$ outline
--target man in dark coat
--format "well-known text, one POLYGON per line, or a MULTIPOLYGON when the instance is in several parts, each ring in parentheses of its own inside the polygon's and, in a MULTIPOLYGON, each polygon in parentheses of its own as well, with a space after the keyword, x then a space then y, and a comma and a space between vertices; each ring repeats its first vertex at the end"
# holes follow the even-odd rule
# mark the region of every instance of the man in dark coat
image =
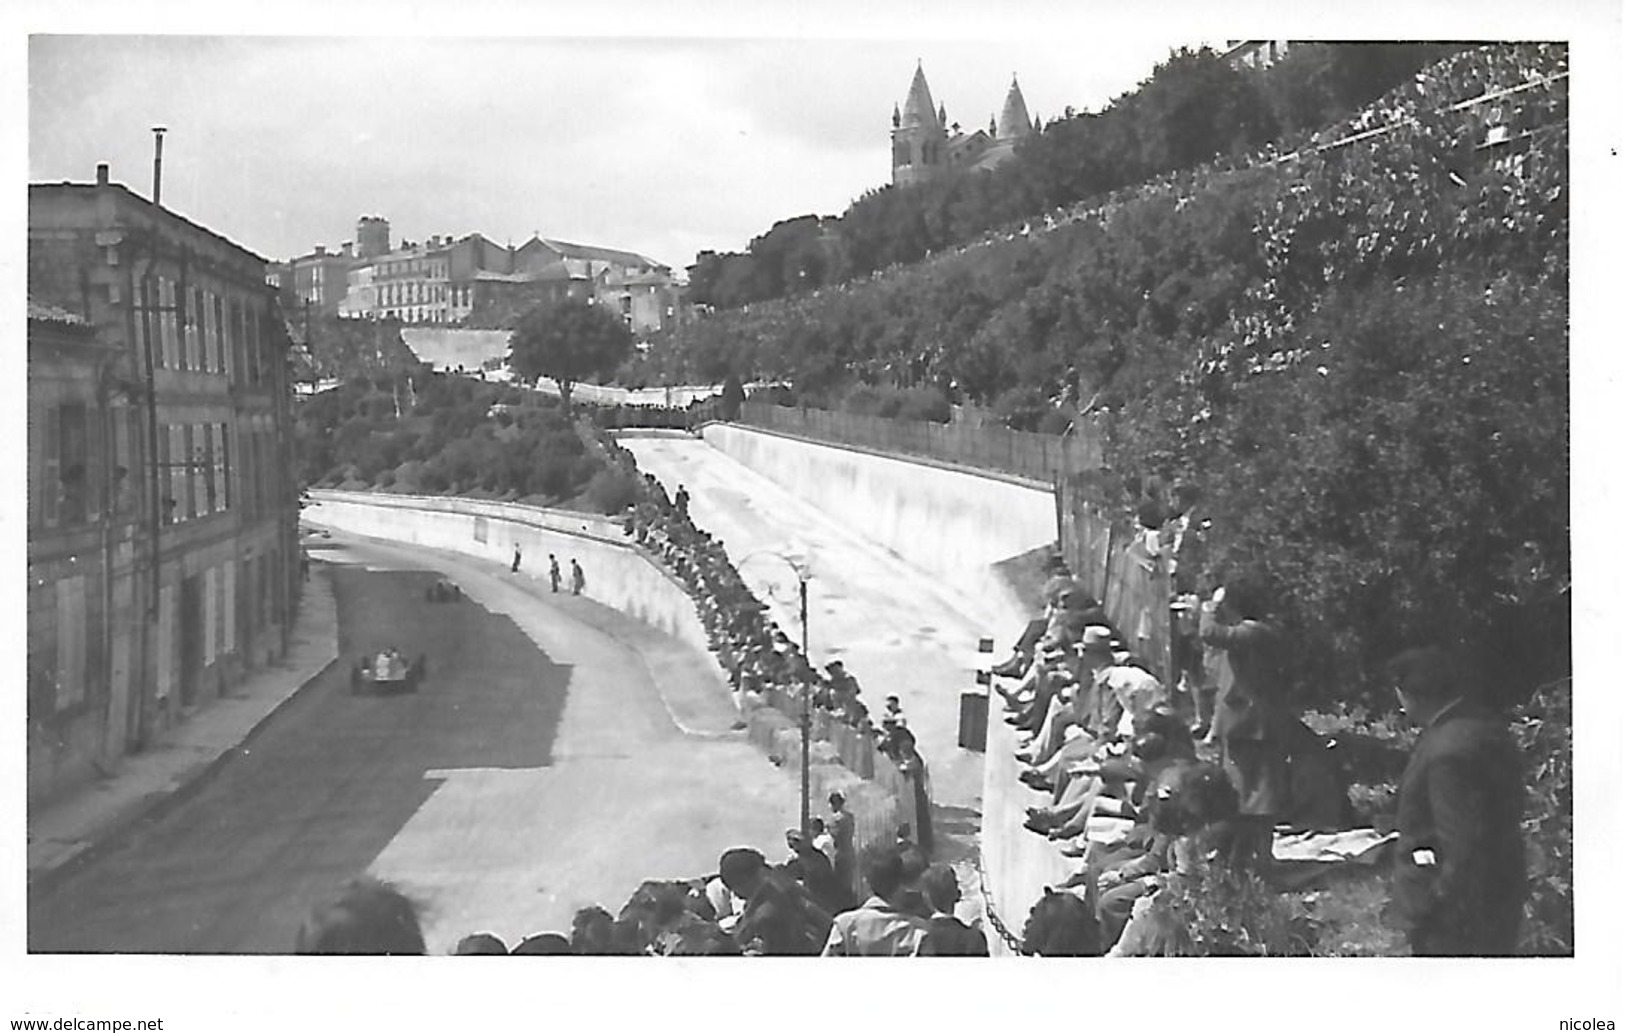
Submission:
POLYGON ((1524 845, 1520 826, 1525 792, 1519 755, 1503 719, 1463 690, 1453 663, 1442 650, 1431 648, 1405 652, 1387 665, 1407 715, 1424 729, 1402 778, 1399 789, 1392 908, 1397 924, 1408 932, 1413 955, 1510 955, 1515 951, 1526 893, 1524 845))

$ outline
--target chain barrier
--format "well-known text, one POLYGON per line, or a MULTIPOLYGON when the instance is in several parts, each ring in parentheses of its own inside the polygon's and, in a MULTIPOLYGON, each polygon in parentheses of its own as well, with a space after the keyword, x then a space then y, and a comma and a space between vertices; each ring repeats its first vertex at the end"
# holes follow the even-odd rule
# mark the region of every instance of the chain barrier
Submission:
POLYGON ((985 917, 1013 955, 1027 956, 1023 942, 1010 931, 1000 915, 990 891, 979 844, 971 856, 972 864, 976 871, 985 917))

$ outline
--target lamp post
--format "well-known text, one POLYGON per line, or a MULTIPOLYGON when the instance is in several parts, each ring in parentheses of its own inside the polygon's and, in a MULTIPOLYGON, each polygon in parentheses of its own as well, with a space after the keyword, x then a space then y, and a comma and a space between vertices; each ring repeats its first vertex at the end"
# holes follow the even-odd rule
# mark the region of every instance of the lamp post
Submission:
POLYGON ((739 561, 739 567, 759 556, 769 556, 779 559, 791 570, 797 579, 802 660, 808 672, 801 680, 799 725, 800 729, 801 761, 800 790, 800 828, 804 835, 810 835, 810 743, 811 715, 810 711, 811 663, 808 648, 808 586, 810 574, 803 564, 782 553, 769 550, 758 550, 747 555, 739 561))

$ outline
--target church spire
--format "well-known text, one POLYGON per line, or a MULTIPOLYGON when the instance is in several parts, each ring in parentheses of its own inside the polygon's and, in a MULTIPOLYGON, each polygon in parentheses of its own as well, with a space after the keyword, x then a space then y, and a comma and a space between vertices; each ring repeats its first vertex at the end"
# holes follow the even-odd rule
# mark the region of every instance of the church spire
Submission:
POLYGON ((1033 119, 1029 117, 1025 102, 1014 72, 1012 80, 997 127, 997 138, 1002 139, 1015 139, 1026 135, 1033 130, 1033 119))
POLYGON ((902 111, 902 127, 917 127, 931 129, 937 129, 942 127, 923 72, 923 63, 919 61, 902 111))

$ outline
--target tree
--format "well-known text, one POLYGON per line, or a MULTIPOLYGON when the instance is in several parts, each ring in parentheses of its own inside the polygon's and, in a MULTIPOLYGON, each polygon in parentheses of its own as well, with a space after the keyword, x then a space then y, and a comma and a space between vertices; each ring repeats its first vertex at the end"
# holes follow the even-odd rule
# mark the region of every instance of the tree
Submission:
POLYGON ((547 376, 558 383, 565 406, 569 406, 573 385, 586 377, 610 375, 632 351, 632 335, 622 321, 606 308, 575 300, 564 301, 534 308, 521 317, 510 339, 509 366, 523 382, 534 384, 538 377, 547 376))

